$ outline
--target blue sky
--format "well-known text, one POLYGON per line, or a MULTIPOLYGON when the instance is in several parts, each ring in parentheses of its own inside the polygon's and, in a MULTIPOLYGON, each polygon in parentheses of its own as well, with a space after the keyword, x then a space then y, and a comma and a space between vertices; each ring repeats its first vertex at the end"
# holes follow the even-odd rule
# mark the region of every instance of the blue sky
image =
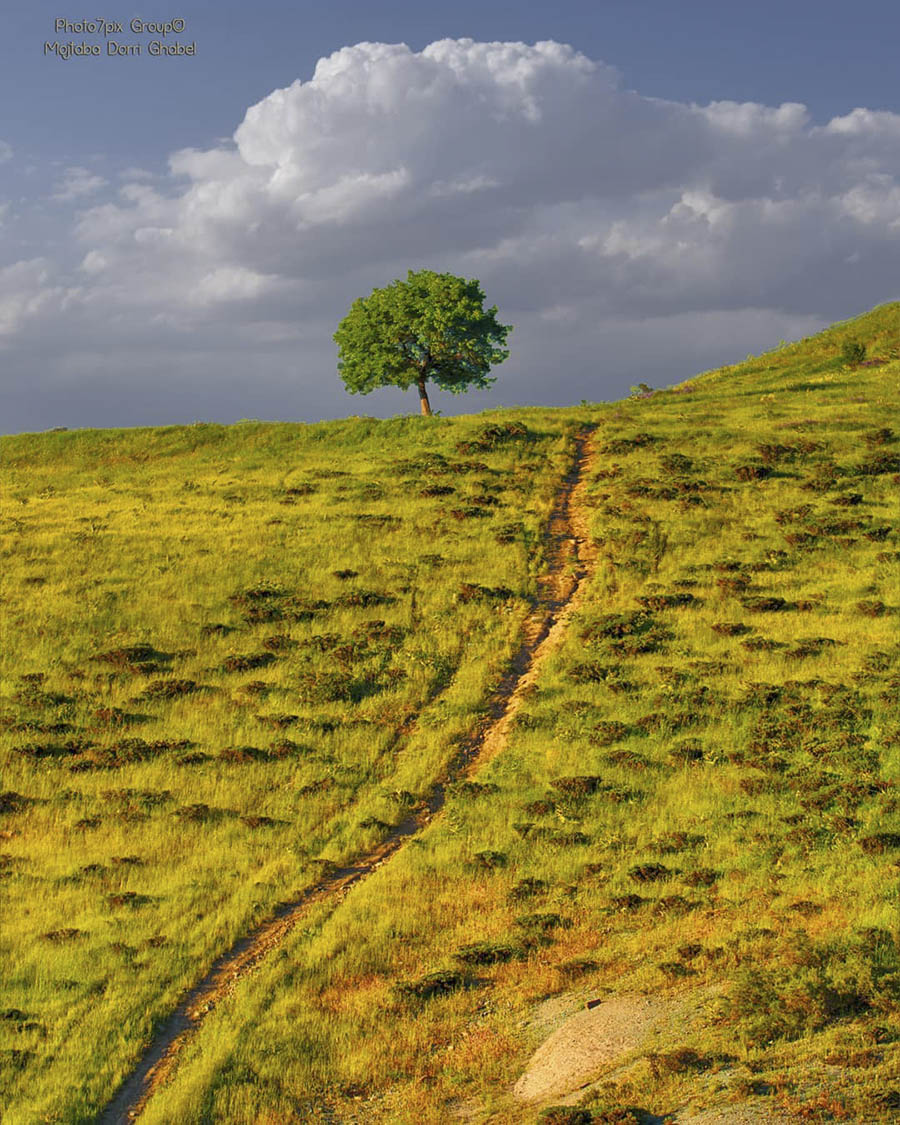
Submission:
POLYGON ((648 0, 543 4, 462 1, 448 11, 419 3, 285 3, 188 0, 174 8, 75 8, 34 0, 4 11, 0 67, 0 387, 4 432, 64 425, 135 425, 260 417, 311 420, 351 413, 387 415, 416 407, 396 391, 350 399, 336 376, 331 333, 352 299, 421 265, 482 278, 489 299, 514 326, 511 355, 491 392, 435 400, 447 413, 505 404, 615 398, 638 380, 661 386, 900 296, 900 87, 896 64, 900 8, 887 2, 734 4, 648 0), (77 21, 95 10, 125 26, 115 41, 143 45, 143 57, 108 57, 102 35, 55 32, 55 17, 77 21), (196 43, 195 58, 150 58, 131 18, 186 21, 166 42, 196 43), (44 42, 100 44, 101 58, 45 57, 44 42))

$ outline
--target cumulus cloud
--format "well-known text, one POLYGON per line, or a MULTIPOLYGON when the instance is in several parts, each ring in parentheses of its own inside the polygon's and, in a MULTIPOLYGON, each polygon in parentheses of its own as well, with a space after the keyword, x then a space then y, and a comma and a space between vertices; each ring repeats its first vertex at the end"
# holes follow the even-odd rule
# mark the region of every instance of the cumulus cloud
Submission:
MULTIPOLYGON (((798 327, 805 331, 897 295, 900 254, 900 114, 856 108, 824 125, 814 125, 805 105, 714 102, 706 106, 647 97, 625 88, 616 69, 558 43, 481 43, 465 39, 436 41, 418 53, 401 44, 358 43, 319 61, 311 78, 274 91, 249 109, 230 141, 207 150, 185 149, 171 155, 167 178, 133 173, 112 200, 80 211, 71 233, 77 269, 65 280, 21 262, 21 285, 0 324, 17 342, 17 363, 27 363, 29 332, 65 331, 70 344, 102 321, 110 349, 152 333, 147 347, 196 383, 198 398, 211 383, 198 356, 238 374, 253 367, 245 414, 266 379, 275 399, 299 367, 305 416, 348 410, 335 374, 331 333, 352 299, 421 265, 477 277, 517 330, 492 401, 539 400, 551 339, 566 362, 554 385, 564 395, 594 381, 596 398, 620 393, 634 373, 625 324, 658 349, 638 348, 651 381, 673 381, 700 367, 732 360, 737 323, 750 324, 757 351, 798 327)), ((55 198, 78 201, 107 184, 78 166, 67 170, 55 198)), ((281 411, 297 414, 297 395, 281 411)))

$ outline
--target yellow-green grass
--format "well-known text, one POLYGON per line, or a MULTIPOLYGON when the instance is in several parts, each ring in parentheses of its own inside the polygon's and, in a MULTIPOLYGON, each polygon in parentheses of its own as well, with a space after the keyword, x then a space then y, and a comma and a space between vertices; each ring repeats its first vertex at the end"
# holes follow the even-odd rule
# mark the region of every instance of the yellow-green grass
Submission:
POLYGON ((331 911, 325 907, 210 1016, 182 1056, 175 1078, 149 1102, 144 1121, 323 1121, 446 1122, 463 1103, 474 1120, 533 1121, 537 1110, 516 1105, 508 1091, 540 1037, 527 1023, 534 1002, 558 993, 599 997, 631 991, 696 996, 699 1024, 636 1063, 631 1078, 588 1097, 595 1112, 631 1107, 660 1116, 686 1104, 755 1097, 809 1120, 893 1121, 900 1098, 900 949, 896 885, 900 846, 900 612, 897 435, 900 419, 900 305, 893 304, 823 334, 664 392, 595 410, 601 452, 589 492, 600 559, 588 597, 515 722, 509 744, 475 779, 488 790, 457 792, 433 825, 331 911), (880 365, 848 367, 838 353, 847 335, 862 340, 880 365), (449 970, 446 993, 423 1000, 404 987, 449 970), (494 963, 466 964, 465 946, 492 942, 494 963), (593 777, 594 793, 567 794, 565 778, 593 777), (638 600, 674 596, 683 604, 644 606, 638 600))
POLYGON ((4 439, 3 659, 0 731, 4 995, 0 1023, 4 1121, 91 1121, 177 999, 238 936, 321 877, 323 860, 344 861, 372 847, 438 779, 507 666, 544 563, 541 530, 573 455, 573 433, 589 411, 528 410, 457 419, 356 419, 319 425, 255 424, 25 435, 4 439), (242 670, 230 659, 250 654, 266 661, 242 670), (483 439, 487 425, 513 431, 483 439), (434 486, 453 490, 445 495, 421 495, 434 486))

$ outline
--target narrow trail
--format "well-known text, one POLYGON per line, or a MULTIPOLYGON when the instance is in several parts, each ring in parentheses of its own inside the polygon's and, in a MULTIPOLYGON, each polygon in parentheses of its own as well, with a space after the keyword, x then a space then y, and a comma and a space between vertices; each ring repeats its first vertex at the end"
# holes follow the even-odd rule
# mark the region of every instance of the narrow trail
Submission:
POLYGON ((490 700, 485 715, 448 764, 444 781, 436 783, 427 799, 414 809, 381 843, 350 866, 334 869, 293 901, 281 905, 272 916, 222 954, 156 1032, 138 1063, 96 1120, 98 1125, 127 1125, 139 1117, 152 1095, 173 1075, 181 1052, 222 998, 228 995, 285 937, 314 904, 326 902, 335 909, 350 889, 394 856, 409 839, 420 834, 434 819, 445 803, 447 785, 473 774, 504 747, 512 721, 545 661, 564 636, 570 618, 580 604, 597 555, 588 533, 588 508, 583 498, 588 472, 595 456, 594 429, 586 426, 576 437, 575 459, 557 494, 546 531, 547 571, 538 581, 537 603, 524 624, 521 643, 490 700))

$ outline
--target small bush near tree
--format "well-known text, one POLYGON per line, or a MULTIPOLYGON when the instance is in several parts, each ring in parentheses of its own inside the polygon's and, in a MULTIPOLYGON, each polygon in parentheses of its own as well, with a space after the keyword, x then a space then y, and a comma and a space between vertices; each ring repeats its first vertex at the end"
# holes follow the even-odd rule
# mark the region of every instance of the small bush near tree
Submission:
POLYGON ((852 338, 847 338, 842 345, 842 358, 845 363, 853 365, 861 363, 865 359, 866 353, 866 346, 857 340, 852 338))

